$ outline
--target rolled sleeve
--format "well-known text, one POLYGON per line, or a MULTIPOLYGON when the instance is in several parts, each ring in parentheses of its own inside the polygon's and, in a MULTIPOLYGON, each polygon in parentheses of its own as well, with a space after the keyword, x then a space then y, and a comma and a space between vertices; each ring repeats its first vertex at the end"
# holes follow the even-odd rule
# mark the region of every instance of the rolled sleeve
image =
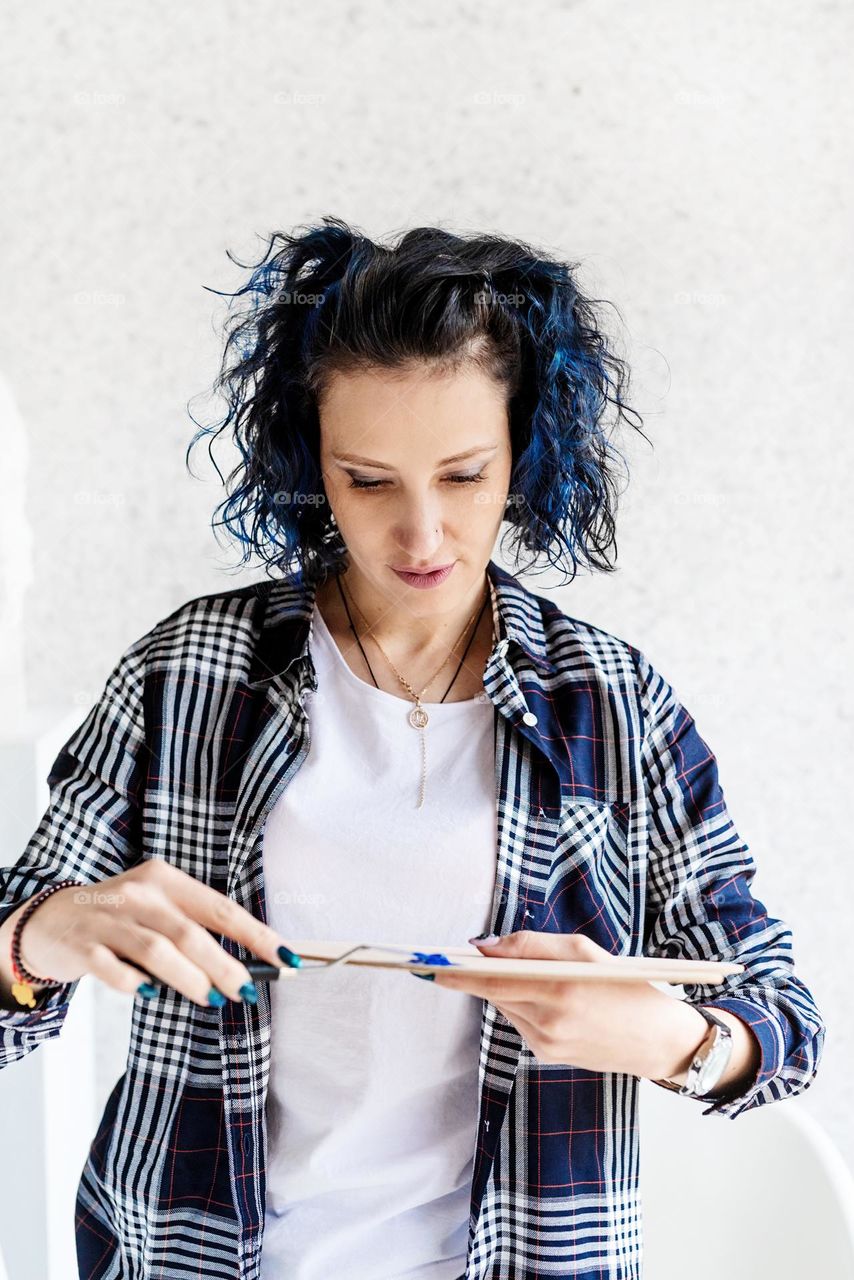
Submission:
POLYGON ((40 993, 36 998, 36 1006, 28 1008, 23 1006, 18 1010, 9 1010, 0 1006, 0 1066, 21 1057, 41 1043, 58 1036, 62 1028, 71 998, 78 984, 78 980, 40 993))
MULTIPOLYGON (((735 1094, 730 1091, 707 1106, 703 1114, 718 1113, 733 1118, 752 1105, 765 1084, 780 1074, 785 1059, 785 1044, 777 1019, 770 1016, 766 1010, 742 998, 733 997, 711 1001, 702 1001, 703 1007, 724 1009, 732 1013, 748 1024, 758 1041, 760 1050, 760 1060, 758 1069, 752 1081, 735 1094)), ((700 1102, 709 1100, 700 1098, 700 1102)))
POLYGON ((635 650, 644 719, 643 760, 648 832, 647 881, 643 953, 651 957, 730 961, 743 966, 743 973, 727 975, 721 983, 684 984, 686 1002, 729 1010, 748 1024, 759 1042, 761 1057, 756 1077, 739 1093, 712 1100, 702 1113, 734 1118, 753 1107, 805 1091, 816 1076, 827 1030, 812 993, 794 973, 791 928, 770 913, 750 889, 757 867, 728 813, 714 755, 668 683, 650 665, 644 655, 635 650))

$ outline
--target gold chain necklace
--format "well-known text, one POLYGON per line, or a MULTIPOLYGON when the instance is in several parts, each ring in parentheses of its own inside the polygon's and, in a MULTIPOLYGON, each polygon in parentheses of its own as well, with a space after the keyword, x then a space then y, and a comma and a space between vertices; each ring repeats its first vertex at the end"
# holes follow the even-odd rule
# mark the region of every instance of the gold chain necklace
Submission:
MULTIPOLYGON (((391 661, 373 632, 362 612, 354 600, 353 605, 384 658, 400 682, 415 701, 415 705, 409 713, 408 722, 415 728, 421 731, 421 786, 417 808, 423 807, 426 784, 426 740, 423 732, 429 722, 429 717, 421 702, 422 698, 439 674, 453 657, 453 649, 459 645, 474 622, 479 621, 490 595, 487 588, 487 595, 480 607, 472 614, 459 638, 446 659, 420 692, 416 692, 391 661)), ((352 622, 340 575, 336 575, 336 580, 353 630, 358 644, 375 684, 376 680, 358 634, 352 622)), ((474 637, 473 631, 453 679, 441 701, 443 702, 454 683, 474 637)))

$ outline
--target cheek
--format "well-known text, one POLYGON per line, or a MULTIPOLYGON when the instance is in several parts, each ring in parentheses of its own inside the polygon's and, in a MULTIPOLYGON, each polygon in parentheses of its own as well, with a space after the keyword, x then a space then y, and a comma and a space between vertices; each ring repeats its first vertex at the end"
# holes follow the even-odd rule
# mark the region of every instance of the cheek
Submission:
POLYGON ((340 529, 345 530, 357 537, 382 524, 381 509, 383 503, 377 503, 374 495, 350 488, 347 480, 327 487, 327 496, 330 508, 340 529))

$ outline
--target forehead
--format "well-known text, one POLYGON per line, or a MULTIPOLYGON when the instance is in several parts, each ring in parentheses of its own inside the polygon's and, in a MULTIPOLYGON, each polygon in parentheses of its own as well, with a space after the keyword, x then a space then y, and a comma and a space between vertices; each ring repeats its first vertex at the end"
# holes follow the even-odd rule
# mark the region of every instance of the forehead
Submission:
POLYGON ((459 450, 500 441, 507 429, 506 390, 481 370, 469 364, 451 372, 420 365, 401 370, 376 369, 332 374, 318 408, 323 443, 333 449, 347 448, 369 453, 368 443, 434 443, 448 454, 455 451, 446 445, 458 443, 459 450))

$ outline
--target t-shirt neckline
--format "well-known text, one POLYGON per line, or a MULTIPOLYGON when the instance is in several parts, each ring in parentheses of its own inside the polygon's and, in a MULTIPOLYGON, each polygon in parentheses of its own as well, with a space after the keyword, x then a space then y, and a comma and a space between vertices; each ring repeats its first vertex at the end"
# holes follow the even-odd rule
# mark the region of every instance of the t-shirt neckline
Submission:
MULTIPOLYGON (((363 679, 352 670, 341 652, 325 621, 316 603, 313 612, 313 625, 326 649, 332 651, 332 659, 352 685, 358 686, 365 696, 378 698, 387 703, 412 708, 416 704, 409 698, 400 698, 363 679)), ((485 692, 481 692, 472 698, 450 702, 430 702, 423 699, 422 704, 431 713, 444 714, 456 710, 463 711, 480 707, 486 698, 485 692)))

